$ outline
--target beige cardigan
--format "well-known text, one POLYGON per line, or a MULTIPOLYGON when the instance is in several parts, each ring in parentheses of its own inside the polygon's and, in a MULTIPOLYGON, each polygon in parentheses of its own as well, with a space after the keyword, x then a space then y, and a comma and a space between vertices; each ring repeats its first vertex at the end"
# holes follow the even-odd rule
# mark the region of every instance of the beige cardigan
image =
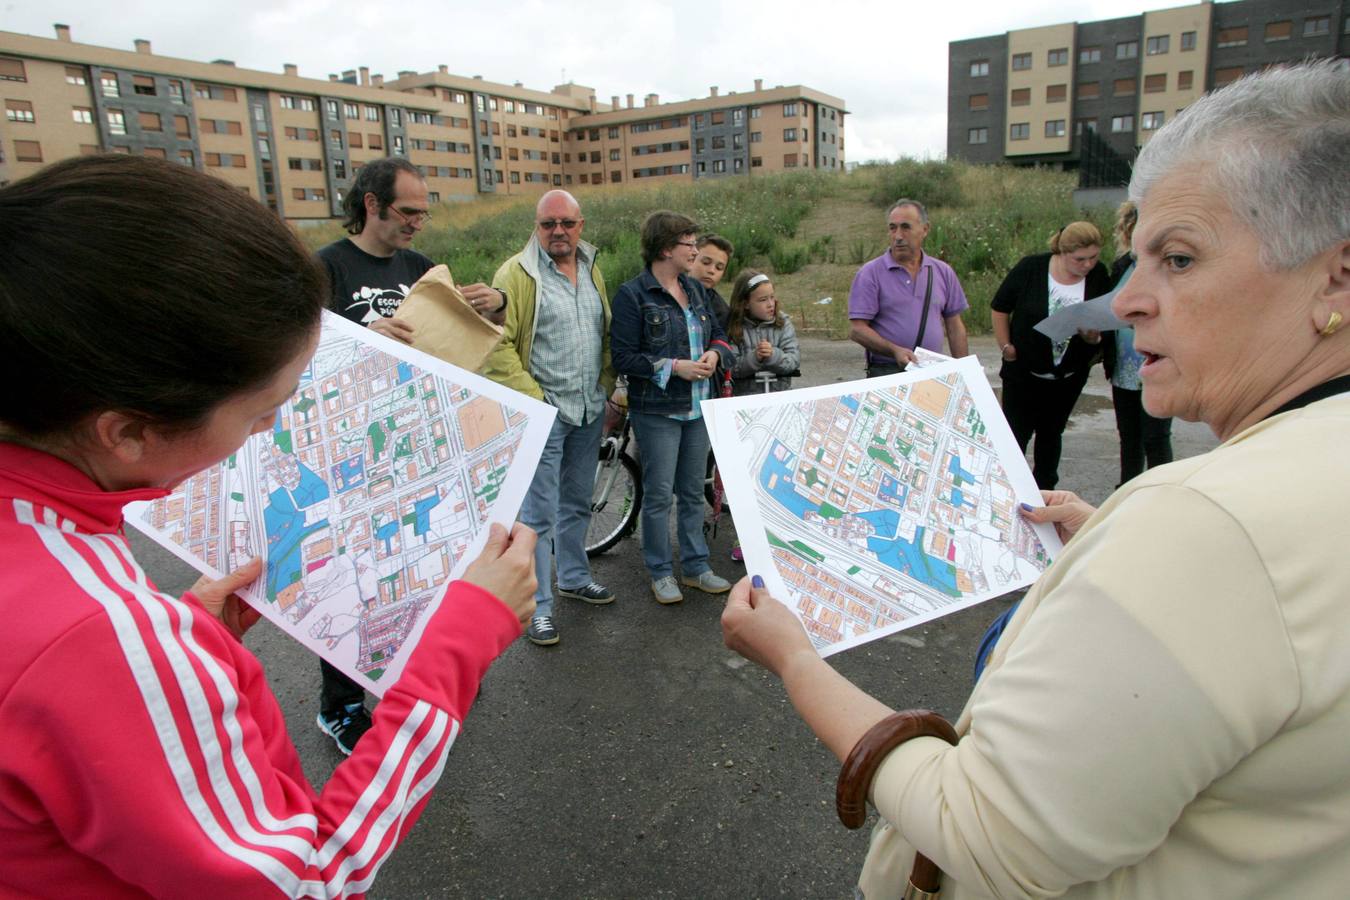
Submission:
POLYGON ((900 896, 916 845, 948 873, 942 897, 1243 898, 1344 896, 1350 881, 1350 395, 1343 394, 1260 423, 1207 454, 1146 472, 1112 496, 1029 593, 1012 620, 957 725, 963 737, 955 749, 932 737, 910 741, 888 756, 873 783, 872 798, 881 816, 859 884, 867 900, 900 896))

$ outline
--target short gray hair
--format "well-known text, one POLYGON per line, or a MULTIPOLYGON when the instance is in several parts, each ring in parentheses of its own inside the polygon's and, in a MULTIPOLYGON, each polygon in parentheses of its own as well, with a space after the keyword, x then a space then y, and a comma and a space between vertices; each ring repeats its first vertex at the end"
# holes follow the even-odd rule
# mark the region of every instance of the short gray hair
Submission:
POLYGON ((1138 204, 1159 181, 1183 165, 1205 165, 1213 185, 1228 199, 1235 216, 1265 236, 1260 261, 1267 270, 1292 270, 1337 242, 1350 239, 1350 193, 1345 186, 1350 167, 1350 69, 1344 61, 1324 60, 1252 74, 1199 99, 1159 131, 1138 155, 1129 189, 1129 198, 1138 204))
POLYGON ((923 204, 917 200, 905 198, 901 198, 889 207, 886 214, 888 219, 891 213, 897 209, 903 207, 912 207, 917 210, 922 224, 926 226, 929 222, 927 211, 923 204))

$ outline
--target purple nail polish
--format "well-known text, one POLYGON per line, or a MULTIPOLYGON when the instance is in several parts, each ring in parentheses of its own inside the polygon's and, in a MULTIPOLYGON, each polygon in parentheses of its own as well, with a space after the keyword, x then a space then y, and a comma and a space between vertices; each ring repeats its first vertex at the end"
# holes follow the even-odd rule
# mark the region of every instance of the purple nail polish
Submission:
POLYGON ((1029 512, 1033 510, 1033 507, 1027 503, 1023 502, 1024 503, 1020 503, 1020 508, 1025 511, 1029 512))
POLYGON ((760 589, 764 588, 765 584, 763 578, 758 575, 754 575, 751 580, 753 588, 760 589))

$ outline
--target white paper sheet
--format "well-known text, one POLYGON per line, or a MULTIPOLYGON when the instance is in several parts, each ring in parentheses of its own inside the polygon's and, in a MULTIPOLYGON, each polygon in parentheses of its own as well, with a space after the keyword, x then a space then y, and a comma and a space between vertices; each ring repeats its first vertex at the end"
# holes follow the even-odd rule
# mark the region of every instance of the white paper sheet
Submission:
POLYGON ((1033 583, 1062 547, 1050 526, 1029 526, 1016 511, 1019 502, 1042 504, 1033 477, 1009 429, 978 360, 968 357, 886 377, 776 393, 703 401, 703 408, 749 573, 763 576, 770 591, 798 614, 822 655, 829 655, 1033 583))
POLYGON ((127 506, 127 521, 201 571, 217 578, 259 554, 267 561, 264 574, 245 598, 271 621, 378 695, 396 680, 446 587, 481 551, 491 522, 512 523, 531 481, 556 413, 555 409, 325 311, 320 344, 296 394, 280 408, 274 430, 254 436, 228 460, 191 478, 166 499, 127 506))
POLYGON ((1116 292, 1112 292, 1082 303, 1076 303, 1062 308, 1054 314, 1042 320, 1035 325, 1033 329, 1045 335, 1053 341, 1062 341, 1083 330, 1107 331, 1128 327, 1128 324, 1117 318, 1110 308, 1116 292))

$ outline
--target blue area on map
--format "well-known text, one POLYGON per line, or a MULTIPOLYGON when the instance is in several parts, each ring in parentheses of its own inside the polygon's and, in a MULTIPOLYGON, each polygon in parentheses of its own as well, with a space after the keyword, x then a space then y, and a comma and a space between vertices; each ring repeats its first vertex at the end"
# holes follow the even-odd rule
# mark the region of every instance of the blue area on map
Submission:
POLYGON ((304 464, 298 464, 300 475, 300 482, 292 492, 297 508, 304 509, 328 498, 329 494, 328 486, 320 477, 304 464))
POLYGON ((913 542, 904 539, 886 540, 878 538, 868 538, 868 546, 881 562, 898 571, 904 572, 919 581, 952 597, 959 597, 960 593, 956 585, 955 567, 946 561, 937 559, 925 553, 922 548, 925 529, 918 526, 913 542))
POLYGON ((893 510, 884 509, 860 513, 856 516, 871 524, 876 534, 888 538, 896 534, 899 526, 899 514, 893 510))
POLYGON ((402 384, 412 379, 413 373, 411 366, 405 362, 400 362, 397 367, 398 375, 398 383, 402 384))
POLYGON ((391 551, 391 545, 390 543, 397 534, 399 529, 399 524, 397 520, 386 523, 378 527, 375 531, 375 535, 376 539, 384 542, 386 554, 391 551))
POLYGON ((855 397, 849 396, 844 396, 840 398, 840 402, 852 411, 856 413, 859 408, 859 402, 855 397))
POLYGON ((964 500, 962 491, 954 488, 951 493, 951 501, 954 506, 959 506, 963 505, 964 500))
MULTIPOLYGON (((899 513, 891 508, 857 513, 857 517, 870 523, 877 534, 888 537, 868 537, 868 548, 884 564, 952 597, 960 597, 956 584, 956 569, 951 564, 928 555, 922 549, 924 528, 918 527, 913 541, 895 537, 900 523, 899 513)), ((818 512, 818 506, 797 492, 792 485, 790 468, 796 457, 775 440, 766 457, 760 475, 761 484, 777 503, 799 518, 804 519, 807 512, 818 512), (776 474, 776 484, 770 489, 770 483, 776 474), (785 456, 781 461, 776 457, 780 452, 785 456)))
POLYGON ((364 459, 362 455, 357 455, 342 461, 331 467, 333 486, 337 493, 341 494, 364 483, 364 459))
POLYGON ((279 488, 269 494, 269 501, 264 510, 264 526, 268 544, 267 561, 267 591, 270 598, 275 599, 280 591, 302 579, 303 574, 302 544, 305 538, 316 531, 328 527, 326 518, 306 527, 304 513, 296 507, 291 494, 284 489, 279 488))
POLYGON ((792 483, 790 466, 796 457, 785 449, 780 442, 775 441, 768 453, 760 476, 761 484, 779 504, 791 512, 794 516, 804 519, 807 512, 818 512, 818 505, 798 493, 792 483), (775 455, 781 451, 786 455, 781 462, 775 455), (774 475, 778 476, 777 483, 771 488, 770 483, 774 475))
POLYGON ((879 489, 880 496, 892 499, 899 505, 903 506, 909 492, 909 486, 900 484, 892 476, 882 473, 879 489))
POLYGON ((429 531, 430 525, 429 519, 431 510, 441 502, 443 498, 439 494, 417 500, 414 505, 414 534, 418 536, 424 535, 429 531))
POLYGON ((975 477, 962 468, 958 454, 952 454, 949 459, 948 468, 948 472, 955 478, 960 479, 966 483, 970 484, 974 484, 976 480, 975 477))

